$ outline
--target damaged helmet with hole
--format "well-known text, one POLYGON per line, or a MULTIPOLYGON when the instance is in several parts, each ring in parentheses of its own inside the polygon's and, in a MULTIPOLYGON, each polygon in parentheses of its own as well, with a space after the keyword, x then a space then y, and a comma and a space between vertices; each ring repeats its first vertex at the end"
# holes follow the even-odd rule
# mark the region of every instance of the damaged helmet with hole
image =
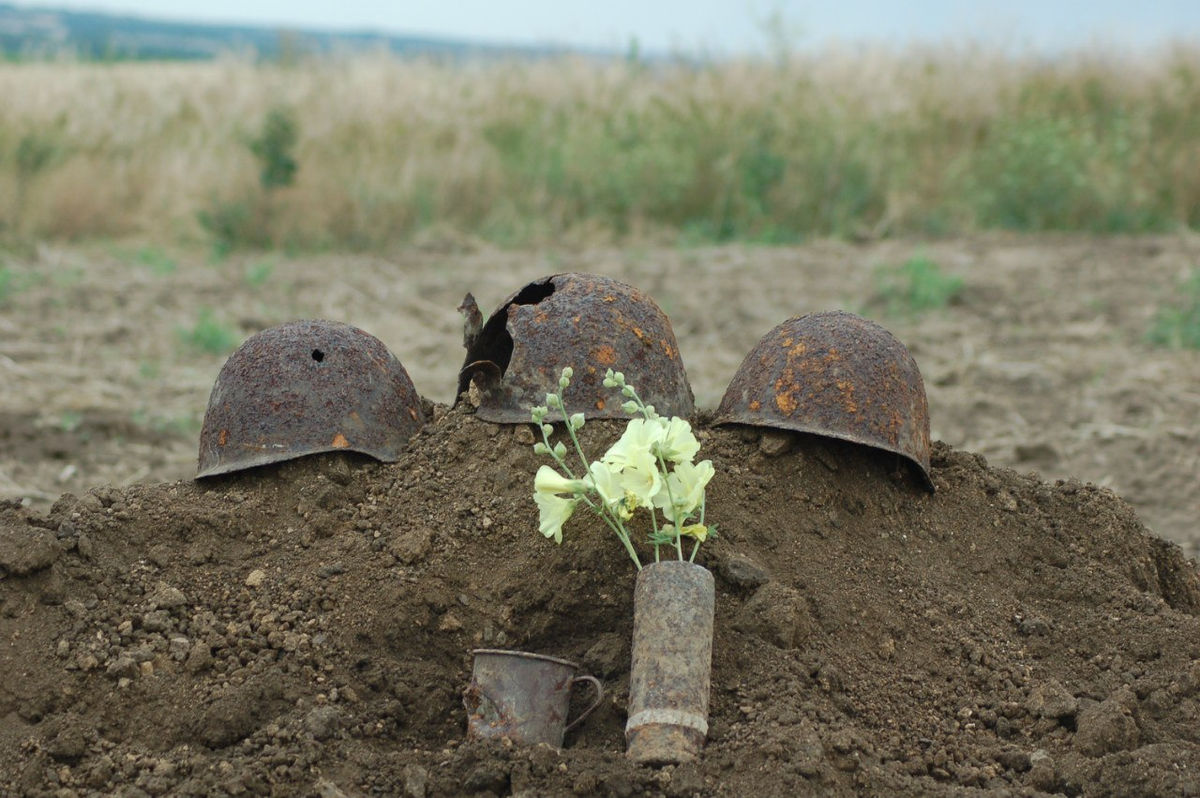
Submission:
MULTIPOLYGON (((477 417, 497 423, 529 423, 531 407, 544 405, 546 394, 556 391, 562 368, 571 366, 575 374, 563 398, 570 412, 584 412, 588 418, 626 418, 619 393, 602 385, 607 369, 623 372, 643 400, 662 415, 688 417, 694 413, 693 396, 668 318, 644 292, 610 277, 583 273, 564 273, 535 280, 512 295, 483 323, 469 294, 463 309, 468 315, 465 343, 467 354, 458 385, 459 398, 473 386, 478 392, 477 417)), ((549 419, 562 419, 562 413, 552 410, 549 419)))
POLYGON ((352 450, 388 463, 397 460, 402 446, 424 423, 419 397, 405 368, 380 340, 357 328, 339 322, 317 320, 286 323, 260 332, 249 338, 224 364, 212 389, 200 436, 198 479, 323 452, 352 450))
POLYGON ((900 455, 917 467, 923 485, 933 491, 930 473, 930 435, 928 403, 922 378, 912 355, 890 332, 865 318, 846 312, 821 312, 790 319, 771 330, 745 358, 726 391, 717 412, 716 424, 741 424, 803 432, 854 442, 900 455))

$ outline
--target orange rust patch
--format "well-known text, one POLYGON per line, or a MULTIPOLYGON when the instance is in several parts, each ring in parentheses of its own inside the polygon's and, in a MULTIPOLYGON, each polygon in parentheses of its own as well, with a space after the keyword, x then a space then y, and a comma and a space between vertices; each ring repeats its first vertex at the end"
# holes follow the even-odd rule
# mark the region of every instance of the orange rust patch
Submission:
POLYGON ((645 336, 641 328, 635 326, 632 327, 632 331, 637 338, 645 344, 645 336))
POLYGON ((794 340, 791 336, 781 339, 780 346, 784 348, 790 348, 793 344, 794 340))
POLYGON ((776 396, 775 400, 778 407, 783 413, 791 415, 796 410, 798 403, 793 393, 781 393, 776 396))
POLYGON ((606 406, 606 402, 602 399, 598 399, 595 403, 596 410, 604 410, 606 406))
POLYGON ((757 411, 761 408, 761 404, 758 400, 754 400, 749 403, 749 409, 753 411, 757 411))
POLYGON ((616 297, 610 294, 609 295, 605 295, 602 299, 603 302, 608 303, 612 303, 618 300, 616 297))
POLYGON ((668 359, 674 360, 676 356, 674 348, 663 338, 660 342, 668 359))
POLYGON ((418 415, 415 409, 409 407, 408 412, 413 420, 417 420, 418 415))
POLYGON ((596 360, 602 365, 607 366, 613 366, 617 361, 617 354, 614 348, 610 345, 601 345, 596 351, 595 356, 596 360))
POLYGON ((857 413, 858 407, 854 397, 854 385, 850 382, 846 380, 836 380, 836 387, 842 392, 842 404, 847 413, 857 413))
POLYGON ((349 447, 349 443, 345 437, 340 433, 337 433, 330 444, 334 448, 340 449, 349 447))
POLYGON ((228 436, 228 429, 222 429, 219 434, 218 439, 218 445, 225 446, 227 442, 228 436))

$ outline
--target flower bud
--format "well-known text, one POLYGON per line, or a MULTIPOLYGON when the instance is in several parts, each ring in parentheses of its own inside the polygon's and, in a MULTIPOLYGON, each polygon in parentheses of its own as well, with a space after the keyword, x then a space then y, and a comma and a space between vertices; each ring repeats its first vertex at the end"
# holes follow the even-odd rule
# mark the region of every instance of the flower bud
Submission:
POLYGON ((573 376, 573 368, 569 366, 563 369, 561 377, 563 379, 570 380, 573 376))
POLYGON ((622 410, 626 413, 631 415, 637 413, 638 409, 637 403, 631 400, 632 401, 625 402, 622 406, 622 410))
POLYGON ((564 458, 567 453, 567 448, 563 442, 559 441, 559 442, 555 444, 553 451, 556 458, 560 459, 564 458))
POLYGON ((570 418, 570 425, 573 430, 577 430, 583 427, 585 423, 585 417, 583 412, 573 414, 570 418))
POLYGON ((625 397, 630 398, 635 395, 635 391, 633 386, 627 385, 623 386, 622 393, 625 397))
POLYGON ((550 453, 549 447, 543 442, 538 442, 534 444, 533 449, 534 454, 539 455, 546 455, 550 453))
POLYGON ((561 406, 559 398, 555 393, 548 393, 546 396, 546 404, 548 408, 557 408, 561 406))
POLYGON ((543 424, 541 427, 543 434, 547 436, 551 435, 553 432, 553 426, 549 424, 543 424))

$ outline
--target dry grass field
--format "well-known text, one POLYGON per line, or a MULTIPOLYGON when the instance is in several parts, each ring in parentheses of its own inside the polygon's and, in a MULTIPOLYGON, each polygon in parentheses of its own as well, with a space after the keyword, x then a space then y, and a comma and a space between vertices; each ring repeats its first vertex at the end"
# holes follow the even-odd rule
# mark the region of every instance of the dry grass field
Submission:
POLYGON ((206 63, 11 63, 0 69, 0 236, 19 241, 137 236, 159 241, 200 240, 223 252, 240 247, 379 251, 435 230, 453 230, 505 246, 626 240, 795 242, 816 236, 944 235, 985 229, 1156 232, 1200 222, 1200 48, 1179 45, 1155 55, 1086 51, 1052 62, 966 48, 834 49, 767 62, 711 64, 583 60, 454 63, 402 60, 383 55, 265 65, 235 58, 206 63))

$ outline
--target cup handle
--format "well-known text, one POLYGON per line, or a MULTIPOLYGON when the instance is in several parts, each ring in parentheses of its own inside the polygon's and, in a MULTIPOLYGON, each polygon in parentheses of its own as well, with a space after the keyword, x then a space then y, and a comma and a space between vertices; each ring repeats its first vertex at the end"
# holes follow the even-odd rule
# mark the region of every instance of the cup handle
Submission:
POLYGON ((596 697, 593 703, 586 709, 582 712, 580 716, 566 726, 564 730, 564 734, 571 731, 586 719, 600 704, 604 697, 604 690, 600 681, 594 677, 589 675, 572 678, 571 684, 582 682, 588 682, 593 686, 596 692, 596 697))

